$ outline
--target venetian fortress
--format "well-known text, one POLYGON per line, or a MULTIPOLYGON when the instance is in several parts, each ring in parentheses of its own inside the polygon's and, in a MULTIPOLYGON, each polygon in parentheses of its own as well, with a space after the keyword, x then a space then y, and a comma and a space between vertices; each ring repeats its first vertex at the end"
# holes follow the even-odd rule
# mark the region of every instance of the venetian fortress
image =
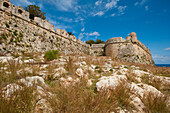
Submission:
POLYGON ((112 39, 107 40, 106 44, 92 44, 92 46, 89 45, 76 38, 74 35, 69 35, 66 30, 59 29, 54 27, 48 20, 44 20, 38 17, 35 17, 34 20, 30 19, 29 16, 29 12, 25 11, 21 6, 16 6, 11 3, 10 0, 0 0, 0 36, 1 34, 0 43, 0 54, 9 53, 13 52, 11 53, 36 52, 44 52, 50 50, 58 50, 66 54, 75 53, 91 55, 98 56, 106 55, 107 56, 111 56, 123 60, 137 63, 150 64, 154 64, 154 62, 151 55, 151 51, 143 44, 137 39, 137 37, 136 33, 132 32, 129 36, 126 37, 126 40, 123 40, 122 37, 110 38, 112 39))

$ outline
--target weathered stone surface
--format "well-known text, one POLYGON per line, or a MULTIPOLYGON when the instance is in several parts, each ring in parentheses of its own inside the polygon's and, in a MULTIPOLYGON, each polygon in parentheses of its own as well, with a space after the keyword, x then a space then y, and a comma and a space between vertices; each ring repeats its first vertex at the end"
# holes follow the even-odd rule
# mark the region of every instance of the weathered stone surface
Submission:
POLYGON ((116 75, 114 76, 110 76, 106 77, 104 76, 99 79, 99 82, 96 83, 96 87, 98 91, 99 91, 106 88, 110 87, 110 88, 114 87, 113 88, 117 86, 120 82, 122 80, 126 80, 127 79, 125 75, 116 75))
POLYGON ((131 62, 147 64, 154 64, 154 62, 151 55, 151 51, 143 44, 138 40, 137 41, 137 37, 136 33, 132 32, 129 37, 126 38, 126 40, 123 40, 122 37, 112 38, 107 41, 106 44, 105 52, 106 56, 110 56, 114 57, 119 58, 122 60, 128 61, 131 62))

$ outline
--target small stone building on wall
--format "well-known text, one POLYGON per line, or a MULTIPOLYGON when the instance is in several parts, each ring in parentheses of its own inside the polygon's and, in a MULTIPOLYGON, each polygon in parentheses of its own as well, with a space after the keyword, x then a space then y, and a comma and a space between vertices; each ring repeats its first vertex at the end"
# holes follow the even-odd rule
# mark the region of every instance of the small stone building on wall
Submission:
POLYGON ((9 1, 11 0, 1 0, 0 3, 0 9, 1 9, 9 13, 11 13, 17 15, 17 16, 22 18, 26 20, 29 20, 29 12, 25 11, 21 6, 16 6, 9 1))

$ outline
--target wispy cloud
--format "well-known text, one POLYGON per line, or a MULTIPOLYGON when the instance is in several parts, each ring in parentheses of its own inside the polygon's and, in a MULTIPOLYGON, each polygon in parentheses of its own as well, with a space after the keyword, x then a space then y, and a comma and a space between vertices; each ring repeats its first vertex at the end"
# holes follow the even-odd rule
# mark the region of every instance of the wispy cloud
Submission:
POLYGON ((85 28, 82 28, 81 31, 84 32, 85 28))
POLYGON ((92 15, 95 16, 100 16, 104 15, 104 12, 102 11, 100 11, 92 15))
POLYGON ((29 5, 36 4, 33 2, 28 1, 30 0, 11 0, 11 2, 18 6, 22 6, 25 7, 29 5))
POLYGON ((86 33, 80 33, 78 37, 80 38, 78 39, 81 39, 86 40, 90 37, 95 37, 96 40, 98 36, 100 36, 99 32, 95 31, 94 32, 86 33), (85 39, 83 39, 83 38, 84 38, 85 39))
POLYGON ((101 4, 102 4, 102 0, 99 0, 95 2, 96 7, 97 6, 101 4))
POLYGON ((163 50, 170 50, 170 47, 166 48, 163 50))
POLYGON ((63 21, 66 22, 73 22, 73 19, 72 18, 62 17, 58 17, 58 19, 63 21))
POLYGON ((145 10, 148 11, 149 10, 149 6, 145 6, 145 10))
POLYGON ((139 3, 140 2, 137 2, 133 5, 137 6, 139 3))
POLYGON ((91 33, 87 33, 88 36, 99 36, 101 35, 97 32, 95 31, 91 33))
POLYGON ((148 0, 142 0, 140 3, 140 5, 144 5, 148 0))
POLYGON ((170 62, 170 56, 168 55, 153 55, 154 62, 155 60, 156 62, 157 63, 165 63, 170 62))
POLYGON ((141 0, 141 2, 138 1, 134 3, 134 6, 139 6, 140 5, 141 6, 145 4, 145 3, 149 1, 150 0, 141 0))
POLYGON ((55 26, 55 28, 62 29, 71 29, 72 27, 71 26, 62 24, 58 22, 55 22, 57 21, 50 18, 48 18, 49 22, 55 26))
POLYGON ((77 0, 61 0, 63 1, 59 0, 49 0, 49 4, 50 3, 56 6, 57 9, 63 11, 76 11, 78 7, 77 4, 77 0))
POLYGON ((119 15, 125 14, 124 13, 124 12, 127 7, 128 6, 120 6, 118 7, 119 15))
POLYGON ((115 13, 111 14, 112 17, 116 16, 115 15, 115 13))
POLYGON ((108 9, 110 9, 114 7, 117 7, 117 2, 120 0, 112 0, 106 4, 105 7, 108 9))

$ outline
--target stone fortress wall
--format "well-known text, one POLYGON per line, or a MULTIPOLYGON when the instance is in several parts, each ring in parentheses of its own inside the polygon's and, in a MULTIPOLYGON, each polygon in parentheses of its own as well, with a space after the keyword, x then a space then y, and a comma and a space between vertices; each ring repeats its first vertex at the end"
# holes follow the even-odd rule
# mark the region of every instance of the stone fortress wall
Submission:
POLYGON ((130 32, 130 35, 126 37, 126 40, 123 40, 122 37, 110 38, 112 39, 107 40, 105 47, 105 52, 106 56, 110 56, 119 58, 123 60, 132 62, 148 64, 154 64, 151 54, 151 51, 143 44, 137 39, 137 37, 136 33, 132 32, 131 34, 130 32))
POLYGON ((122 37, 112 38, 108 40, 107 40, 106 44, 92 44, 92 46, 86 44, 80 40, 76 40, 78 39, 73 35, 69 35, 66 30, 56 29, 55 31, 55 27, 47 20, 43 20, 39 17, 35 17, 34 20, 29 19, 29 12, 25 11, 22 7, 13 5, 10 1, 11 0, 0 0, 0 32, 1 36, 3 34, 5 38, 4 39, 0 38, 0 53, 7 52, 44 52, 48 50, 58 50, 66 54, 73 53, 79 53, 91 55, 100 56, 105 54, 107 56, 112 56, 127 61, 148 64, 154 64, 151 54, 151 51, 143 44, 138 40, 137 39, 136 33, 131 32, 130 36, 126 37, 126 40, 123 40, 122 37))
MULTIPOLYGON (((48 20, 44 20, 38 17, 35 17, 34 20, 29 19, 29 12, 25 11, 21 6, 16 6, 11 3, 10 0, 1 0, 0 3, 1 23, 0 22, 1 26, 0 33, 7 32, 13 30, 15 30, 23 32, 24 36, 27 38, 33 38, 34 37, 27 33, 28 31, 33 33, 31 34, 40 34, 37 36, 33 36, 39 38, 42 38, 42 36, 38 36, 41 35, 45 35, 43 36, 48 38, 46 39, 47 41, 49 37, 53 37, 58 38, 58 40, 54 40, 50 39, 48 40, 52 40, 54 42, 58 41, 58 45, 66 45, 61 47, 60 46, 51 48, 52 49, 57 49, 57 48, 62 51, 67 51, 67 53, 71 53, 74 51, 69 51, 72 50, 76 50, 75 52, 84 53, 89 54, 90 49, 90 45, 86 44, 80 40, 76 40, 78 39, 73 35, 69 35, 66 30, 56 29, 56 31, 55 32, 55 28, 48 20), (8 22, 12 22, 12 24, 17 24, 18 28, 15 28, 14 25, 11 27, 7 29, 6 28, 5 23, 10 23, 8 22), (67 46, 69 47, 65 47, 66 46, 67 46), (67 48, 69 49, 68 51, 67 48), (78 51, 81 50, 83 51, 78 51), (67 44, 64 44, 65 43, 67 44)), ((46 44, 46 46, 52 45, 50 44, 46 44)), ((49 50, 44 48, 43 46, 43 50, 49 50)), ((4 46, 2 45, 3 47, 0 48, 4 48, 4 46)), ((42 42, 41 46, 43 44, 42 42)), ((42 50, 40 49, 39 49, 40 51, 42 50)), ((34 43, 33 45, 35 45, 34 43)), ((18 47, 17 49, 19 49, 18 47)), ((36 51, 38 51, 37 49, 36 51)))

